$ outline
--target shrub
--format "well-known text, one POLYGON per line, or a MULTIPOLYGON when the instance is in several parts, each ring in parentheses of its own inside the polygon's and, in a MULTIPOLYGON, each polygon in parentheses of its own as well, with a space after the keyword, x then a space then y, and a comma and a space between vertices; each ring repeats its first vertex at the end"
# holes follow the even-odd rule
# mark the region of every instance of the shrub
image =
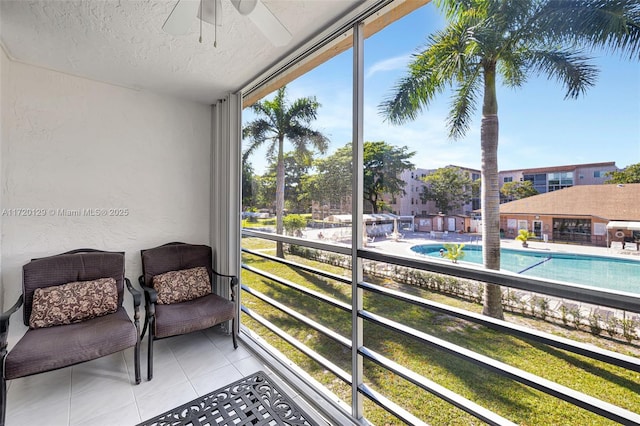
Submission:
POLYGON ((576 329, 580 329, 581 324, 582 326, 582 321, 583 317, 579 306, 575 308, 571 309, 570 314, 572 315, 573 319, 572 323, 576 329))
POLYGON ((306 219, 302 215, 296 214, 291 214, 283 217, 283 226, 285 230, 288 235, 295 235, 297 230, 298 231, 306 227, 306 219))
POLYGON ((446 249, 446 253, 443 256, 450 260, 454 263, 457 263, 458 260, 462 260, 465 256, 463 249, 466 244, 444 244, 444 248, 446 249))
POLYGON ((637 322, 632 318, 626 318, 626 314, 624 314, 621 324, 622 328, 622 332, 623 336, 628 343, 631 343, 633 340, 638 338, 636 331, 636 327, 638 326, 637 322))
POLYGON ((589 327, 592 334, 597 336, 601 334, 602 330, 601 322, 602 318, 597 312, 595 314, 592 310, 588 318, 589 327))
POLYGON ((535 296, 530 300, 531 310, 532 316, 536 316, 536 310, 540 318, 544 320, 548 316, 549 312, 549 299, 543 297, 535 296))
POLYGON ((613 315, 611 315, 606 319, 605 324, 605 328, 610 337, 615 337, 618 333, 618 328, 620 324, 620 321, 613 315))
POLYGON ((564 325, 567 326, 568 324, 568 311, 569 311, 566 305, 562 304, 559 309, 560 309, 561 315, 561 319, 564 325))

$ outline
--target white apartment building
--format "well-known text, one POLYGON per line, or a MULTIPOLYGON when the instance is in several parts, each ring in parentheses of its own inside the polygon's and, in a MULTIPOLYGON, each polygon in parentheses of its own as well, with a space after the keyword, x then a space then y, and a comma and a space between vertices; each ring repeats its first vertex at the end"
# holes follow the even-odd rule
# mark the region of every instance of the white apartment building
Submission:
MULTIPOLYGON (((439 214, 434 201, 423 201, 421 196, 425 183, 421 179, 436 171, 438 169, 432 169, 416 168, 416 169, 404 171, 400 176, 402 180, 406 182, 405 189, 405 195, 397 195, 392 199, 385 195, 385 200, 390 206, 393 213, 404 216, 423 216, 439 214)), ((474 210, 480 208, 480 202, 479 198, 474 198, 471 202, 466 204, 462 208, 449 213, 454 214, 468 215, 474 210)), ((447 166, 448 167, 456 167, 467 173, 470 179, 475 181, 480 178, 480 170, 473 169, 452 165, 447 166)))

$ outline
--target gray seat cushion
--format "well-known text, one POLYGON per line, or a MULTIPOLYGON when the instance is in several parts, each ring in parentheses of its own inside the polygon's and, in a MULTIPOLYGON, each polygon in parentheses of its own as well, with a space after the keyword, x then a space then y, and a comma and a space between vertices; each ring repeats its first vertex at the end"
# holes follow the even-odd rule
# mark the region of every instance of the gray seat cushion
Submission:
POLYGON ((121 351, 127 348, 135 346, 137 341, 137 330, 122 306, 115 313, 73 324, 28 330, 6 357, 5 374, 6 379, 13 379, 65 367, 121 351))
POLYGON ((183 334, 198 330, 202 330, 213 326, 222 322, 230 320, 234 318, 234 303, 215 294, 209 294, 209 295, 196 299, 179 303, 164 305, 156 305, 156 314, 155 337, 160 338, 183 334))

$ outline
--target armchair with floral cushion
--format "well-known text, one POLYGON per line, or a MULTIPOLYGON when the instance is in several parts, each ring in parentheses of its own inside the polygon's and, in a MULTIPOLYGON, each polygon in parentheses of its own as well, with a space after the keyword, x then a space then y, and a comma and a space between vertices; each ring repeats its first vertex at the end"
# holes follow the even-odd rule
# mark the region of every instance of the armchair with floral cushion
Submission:
POLYGON ((142 338, 148 330, 148 381, 153 378, 153 344, 155 340, 206 329, 228 321, 232 321, 231 334, 234 348, 237 348, 235 325, 236 313, 234 294, 238 279, 234 276, 221 274, 213 270, 211 246, 174 242, 150 249, 141 250, 142 266, 143 273, 139 278, 139 283, 144 291, 146 315, 142 338), (217 283, 228 285, 231 300, 215 294, 214 289, 217 283))
POLYGON ((142 294, 133 287, 125 275, 124 253, 99 251, 91 249, 80 249, 53 256, 32 260, 23 267, 22 294, 15 305, 0 316, 0 353, 2 364, 2 376, 0 386, 0 425, 4 425, 6 412, 7 392, 6 381, 62 368, 98 358, 134 347, 135 384, 140 384, 140 354, 139 309, 142 294), (29 328, 16 344, 9 350, 7 341, 10 316, 23 306, 23 323, 29 328), (133 299, 134 321, 132 322, 123 305, 125 284, 133 299))

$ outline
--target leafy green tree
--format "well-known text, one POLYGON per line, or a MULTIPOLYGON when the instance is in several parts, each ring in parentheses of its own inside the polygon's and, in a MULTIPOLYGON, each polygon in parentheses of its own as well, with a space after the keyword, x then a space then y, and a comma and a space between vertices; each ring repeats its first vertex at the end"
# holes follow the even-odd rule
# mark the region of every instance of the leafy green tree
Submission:
POLYGON ((297 232, 306 227, 306 219, 302 215, 296 214, 291 214, 283 217, 283 225, 285 230, 288 235, 293 235, 298 236, 300 235, 296 235, 297 232))
POLYGON ((256 198, 258 208, 264 208, 272 210, 275 210, 276 178, 275 174, 266 173, 261 176, 256 177, 257 187, 257 193, 256 198))
POLYGON ((322 205, 340 205, 342 201, 351 196, 352 190, 351 182, 352 168, 351 144, 338 149, 332 154, 324 158, 315 160, 314 165, 316 173, 306 176, 303 183, 304 191, 310 195, 311 199, 317 201, 322 205))
MULTIPOLYGON (((378 213, 385 204, 381 197, 385 194, 394 195, 403 194, 406 183, 398 177, 404 171, 415 167, 409 160, 416 153, 408 151, 408 147, 395 147, 382 141, 376 142, 366 141, 363 146, 363 162, 364 174, 363 183, 364 201, 370 205, 373 213, 378 213)), ((314 191, 314 199, 325 202, 339 204, 344 197, 351 195, 352 157, 352 144, 348 143, 326 159, 316 161, 315 166, 319 173, 310 182, 310 190, 314 191)))
POLYGON ((405 194, 404 188, 407 183, 398 177, 404 171, 414 168, 414 165, 408 160, 415 155, 415 152, 409 152, 407 147, 395 147, 382 141, 377 142, 364 142, 363 151, 363 159, 364 171, 363 184, 364 200, 368 202, 371 207, 373 213, 379 213, 380 207, 385 204, 381 198, 384 193, 392 196, 405 194))
MULTIPOLYGON (((309 162, 304 159, 296 159, 294 153, 285 153, 284 157, 285 171, 285 187, 284 191, 285 201, 285 208, 290 212, 304 212, 308 210, 311 202, 303 187, 302 182, 311 167, 309 162)), ((271 187, 269 191, 275 194, 275 184, 277 173, 277 163, 271 162, 263 176, 268 177, 268 181, 271 187)))
MULTIPOLYGON (((521 0, 515 1, 493 0, 435 0, 435 4, 443 10, 449 23, 446 28, 430 36, 425 48, 413 57, 406 76, 400 80, 389 97, 380 106, 382 114, 391 122, 397 124, 416 119, 421 111, 429 106, 434 99, 448 89, 454 89, 447 125, 451 139, 459 139, 466 135, 479 102, 483 101, 480 135, 482 179, 481 198, 482 205, 483 265, 489 269, 500 269, 498 153, 498 106, 496 88, 499 78, 507 86, 520 88, 526 81, 528 75, 544 75, 561 83, 566 91, 566 98, 577 98, 595 83, 597 70, 576 46, 589 46, 614 49, 635 58, 640 52, 640 24, 637 0, 521 0)), ((503 318, 500 286, 486 284, 483 313, 498 318, 503 318)))
POLYGON ((616 171, 608 172, 604 175, 608 178, 604 183, 611 184, 621 184, 636 183, 640 183, 640 163, 636 163, 628 166, 622 170, 616 171))
POLYGON ((500 193, 505 201, 511 201, 526 198, 532 196, 540 194, 534 187, 532 181, 516 181, 514 182, 509 182, 505 183, 500 190, 500 193))
POLYGON ((255 206, 256 204, 254 197, 254 194, 256 186, 254 171, 250 162, 246 161, 243 161, 242 166, 242 209, 244 210, 255 206))
MULTIPOLYGON (((289 104, 286 97, 286 85, 278 90, 272 100, 263 100, 254 104, 250 107, 258 117, 246 125, 243 131, 243 138, 249 138, 249 145, 243 156, 245 160, 260 146, 267 144, 269 157, 277 159, 276 188, 276 233, 283 234, 283 215, 285 200, 285 175, 284 144, 286 139, 292 146, 296 158, 309 161, 312 156, 312 148, 323 154, 327 150, 328 139, 320 132, 311 128, 311 122, 317 118, 317 112, 320 106, 314 97, 308 97, 300 98, 289 104)), ((284 257, 282 242, 277 242, 277 257, 284 257)))
POLYGON ((421 179, 426 184, 421 195, 422 201, 435 200, 437 211, 448 214, 470 202, 472 198, 472 181, 470 177, 460 169, 456 167, 444 167, 437 170, 421 179))

